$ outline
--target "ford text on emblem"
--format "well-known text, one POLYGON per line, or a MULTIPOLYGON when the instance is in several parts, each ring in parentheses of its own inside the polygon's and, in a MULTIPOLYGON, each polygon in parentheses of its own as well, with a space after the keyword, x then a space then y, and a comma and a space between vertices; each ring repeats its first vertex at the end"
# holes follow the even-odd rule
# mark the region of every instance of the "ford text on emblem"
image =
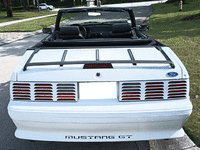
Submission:
POLYGON ((170 72, 166 74, 171 77, 175 77, 179 74, 176 72, 170 72))

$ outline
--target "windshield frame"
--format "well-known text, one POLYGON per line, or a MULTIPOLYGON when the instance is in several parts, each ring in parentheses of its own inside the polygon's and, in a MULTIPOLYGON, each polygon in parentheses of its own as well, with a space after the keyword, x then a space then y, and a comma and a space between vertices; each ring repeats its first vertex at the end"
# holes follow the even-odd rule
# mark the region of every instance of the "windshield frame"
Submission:
POLYGON ((117 7, 119 8, 107 7, 93 7, 91 8, 74 8, 62 9, 58 11, 58 13, 55 27, 55 31, 59 31, 60 27, 60 22, 62 15, 62 13, 66 13, 81 12, 90 12, 99 10, 100 11, 117 11, 122 12, 127 11, 129 15, 131 22, 131 24, 132 28, 136 27, 136 24, 134 14, 132 9, 130 8, 125 8, 117 7))

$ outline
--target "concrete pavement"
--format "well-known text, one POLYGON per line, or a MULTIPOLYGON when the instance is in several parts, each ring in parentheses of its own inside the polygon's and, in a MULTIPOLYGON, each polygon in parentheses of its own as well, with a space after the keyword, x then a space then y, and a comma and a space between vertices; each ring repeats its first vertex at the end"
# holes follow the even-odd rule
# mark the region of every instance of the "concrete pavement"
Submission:
POLYGON ((4 45, 20 40, 30 37, 35 35, 43 33, 42 32, 42 30, 37 30, 39 31, 31 32, 6 32, 0 33, 0 46, 3 45, 4 45))

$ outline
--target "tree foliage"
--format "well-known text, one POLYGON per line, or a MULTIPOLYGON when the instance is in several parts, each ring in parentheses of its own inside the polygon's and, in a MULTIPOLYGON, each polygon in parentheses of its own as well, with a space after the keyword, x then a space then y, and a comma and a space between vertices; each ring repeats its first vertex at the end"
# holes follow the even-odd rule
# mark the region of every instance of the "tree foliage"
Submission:
POLYGON ((0 1, 4 4, 3 5, 6 9, 7 13, 7 17, 13 17, 12 11, 12 7, 11 0, 2 0, 0 1))

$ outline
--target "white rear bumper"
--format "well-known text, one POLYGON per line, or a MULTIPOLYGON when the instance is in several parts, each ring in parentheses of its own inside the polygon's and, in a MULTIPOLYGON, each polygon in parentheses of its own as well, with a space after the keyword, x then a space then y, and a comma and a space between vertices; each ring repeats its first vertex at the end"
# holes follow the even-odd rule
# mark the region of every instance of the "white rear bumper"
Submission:
POLYGON ((160 101, 126 102, 119 102, 115 99, 111 100, 81 100, 75 103, 44 102, 27 102, 11 101, 8 107, 9 114, 17 127, 16 133, 15 134, 17 138, 36 140, 54 141, 77 142, 94 142, 129 141, 144 140, 173 138, 182 137, 184 134, 182 127, 186 120, 192 112, 192 106, 189 99, 180 100, 160 101))

